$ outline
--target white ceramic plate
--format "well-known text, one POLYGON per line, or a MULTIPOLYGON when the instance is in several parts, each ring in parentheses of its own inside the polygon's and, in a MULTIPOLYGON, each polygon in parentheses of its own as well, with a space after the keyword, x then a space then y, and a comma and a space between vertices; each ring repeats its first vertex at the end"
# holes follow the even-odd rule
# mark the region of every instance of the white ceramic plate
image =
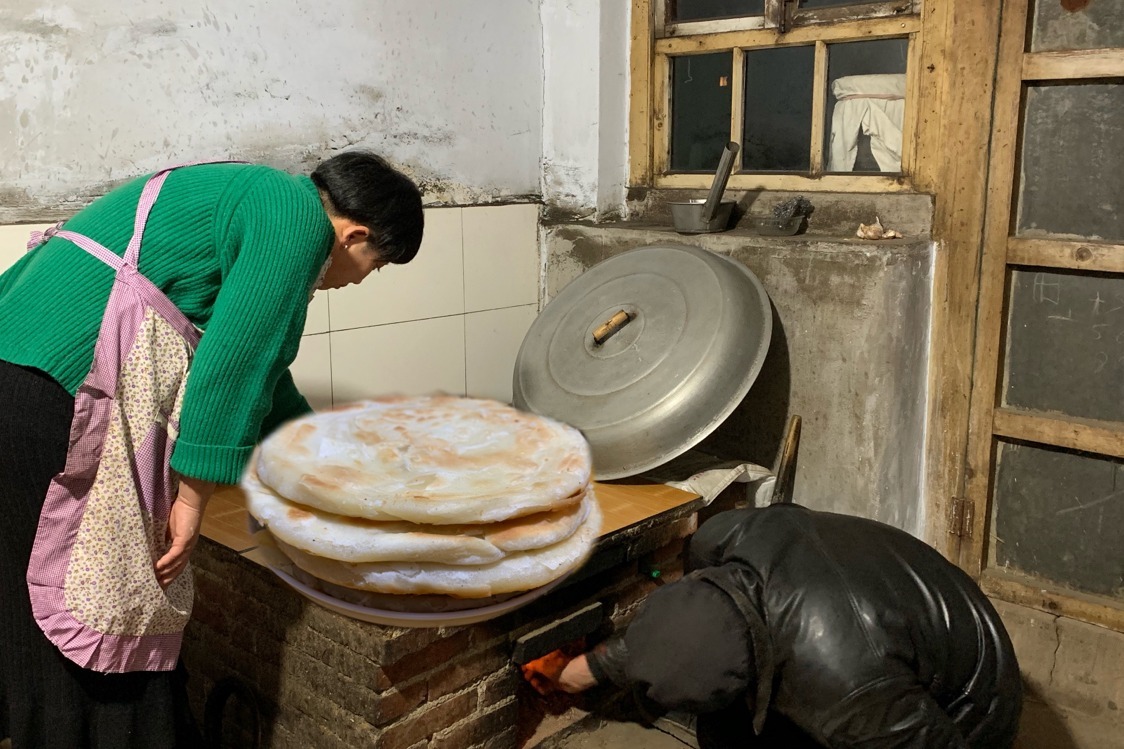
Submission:
POLYGON ((513 611, 537 599, 559 585, 568 575, 515 597, 485 607, 455 611, 416 613, 377 609, 340 600, 305 584, 283 570, 271 565, 271 570, 291 587, 308 599, 336 613, 367 622, 388 626, 425 628, 459 626, 483 622, 513 611))

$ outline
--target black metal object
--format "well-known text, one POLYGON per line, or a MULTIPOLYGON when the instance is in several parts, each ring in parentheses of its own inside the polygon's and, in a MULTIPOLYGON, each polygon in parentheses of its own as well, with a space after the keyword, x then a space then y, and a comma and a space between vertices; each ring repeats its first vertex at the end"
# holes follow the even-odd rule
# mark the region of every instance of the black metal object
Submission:
POLYGON ((243 681, 234 677, 227 677, 217 682, 210 692, 206 700, 204 710, 204 738, 207 749, 221 749, 223 736, 223 718, 226 706, 231 697, 236 697, 247 709, 251 717, 251 725, 248 731, 250 742, 245 749, 258 749, 261 745, 261 710, 257 696, 253 689, 243 681))
POLYGON ((602 602, 595 602, 584 607, 563 618, 547 624, 524 635, 516 640, 512 658, 515 665, 522 665, 541 657, 563 646, 595 632, 600 628, 604 619, 604 608, 602 602))
POLYGON ((794 483, 801 428, 801 417, 797 415, 792 415, 789 420, 784 443, 775 473, 775 480, 774 489, 770 504, 791 503, 794 483))

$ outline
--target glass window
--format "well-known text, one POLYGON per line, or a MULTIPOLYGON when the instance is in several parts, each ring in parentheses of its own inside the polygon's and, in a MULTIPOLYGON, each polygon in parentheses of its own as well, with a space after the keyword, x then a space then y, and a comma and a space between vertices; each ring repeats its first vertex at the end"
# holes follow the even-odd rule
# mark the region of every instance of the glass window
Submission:
POLYGON ((1031 52, 1077 49, 1086 49, 1116 47, 1124 46, 1124 3, 1111 1, 1065 0, 1038 0, 1035 5, 1031 52))
POLYGON ((1120 199, 1124 192, 1124 128, 1120 125, 1124 109, 1124 83, 1047 84, 1029 86, 1026 93, 1017 229, 1020 235, 1067 234, 1118 242, 1124 240, 1124 211, 1120 211, 1120 199))
POLYGON ((671 143, 670 166, 673 171, 691 171, 712 170, 716 168, 725 144, 729 141, 731 110, 731 88, 732 56, 730 52, 675 57, 671 61, 671 143))
POLYGON ((825 134, 825 168, 828 172, 899 173, 901 169, 902 135, 904 118, 908 40, 903 38, 832 44, 828 45, 828 71, 825 134))
POLYGON ((1120 552, 1120 540, 1124 530, 1124 462, 1079 453, 1001 442, 996 477, 992 564, 1089 593, 1124 598, 1124 556, 1120 552))
POLYGON ((764 0, 668 0, 668 22, 682 22, 746 16, 762 15, 764 11, 764 0))
POLYGON ((1037 271, 1013 271, 1010 282, 1010 307, 1007 330, 1007 359, 1004 403, 1012 408, 1059 412, 1069 416, 1124 422, 1124 277, 1105 274, 1043 270, 1037 271))
POLYGON ((744 128, 742 142, 742 171, 809 171, 810 155, 815 47, 810 45, 745 51, 744 128))

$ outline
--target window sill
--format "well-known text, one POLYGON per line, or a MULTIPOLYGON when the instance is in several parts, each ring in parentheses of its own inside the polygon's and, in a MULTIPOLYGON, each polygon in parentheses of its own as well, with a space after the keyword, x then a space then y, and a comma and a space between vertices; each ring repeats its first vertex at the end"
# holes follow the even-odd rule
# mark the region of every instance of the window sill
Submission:
MULTIPOLYGON (((860 223, 871 224, 880 219, 885 228, 898 230, 907 239, 930 238, 934 202, 930 195, 918 193, 822 193, 790 191, 727 189, 723 199, 738 202, 731 221, 732 228, 722 233, 742 237, 752 237, 757 240, 787 242, 829 239, 866 245, 891 243, 899 240, 862 240, 855 236, 860 223), (761 236, 754 228, 758 222, 771 218, 774 207, 798 195, 804 195, 815 207, 802 232, 792 237, 761 236)), ((669 202, 705 198, 706 191, 633 188, 627 197, 628 220, 610 225, 641 227, 676 233, 672 226, 669 202)))

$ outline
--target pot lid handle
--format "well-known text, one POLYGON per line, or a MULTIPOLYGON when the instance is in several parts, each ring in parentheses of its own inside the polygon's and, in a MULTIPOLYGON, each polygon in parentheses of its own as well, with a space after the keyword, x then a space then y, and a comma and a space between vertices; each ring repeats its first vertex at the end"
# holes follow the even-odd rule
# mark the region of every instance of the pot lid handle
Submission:
POLYGON ((620 310, 592 332, 593 340, 595 345, 601 345, 631 321, 633 317, 630 313, 625 310, 620 310))

